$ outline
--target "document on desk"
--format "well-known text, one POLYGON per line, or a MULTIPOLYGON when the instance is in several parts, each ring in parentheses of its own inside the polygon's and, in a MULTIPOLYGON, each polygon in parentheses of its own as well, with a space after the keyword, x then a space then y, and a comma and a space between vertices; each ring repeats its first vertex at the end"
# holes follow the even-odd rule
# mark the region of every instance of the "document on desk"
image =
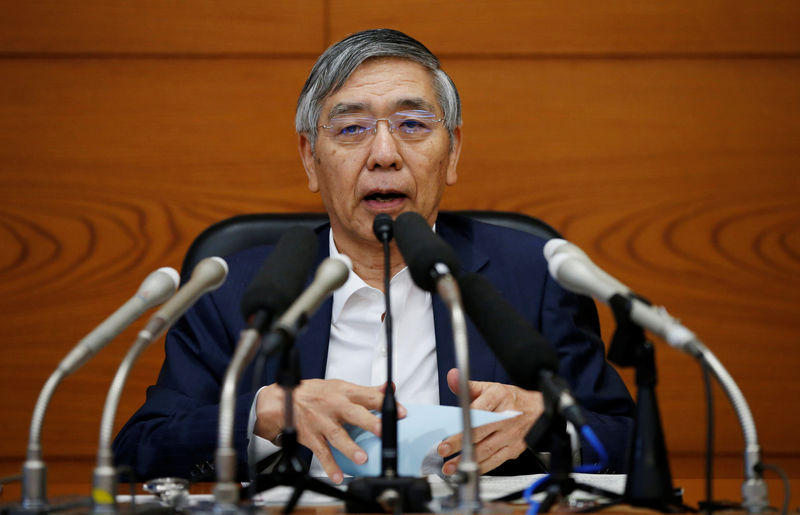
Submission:
MULTIPOLYGON (((462 431, 462 416, 460 407, 432 405, 406 405, 408 412, 406 417, 398 421, 398 471, 400 475, 417 477, 435 472, 422 467, 426 460, 437 459, 436 448, 440 442, 446 438, 462 431)), ((357 427, 347 426, 348 432, 353 440, 368 454, 368 461, 362 465, 357 465, 336 449, 332 448, 334 458, 344 473, 353 476, 379 476, 381 471, 381 439, 372 433, 357 427)), ((471 410, 471 423, 473 428, 520 415, 518 411, 492 412, 480 410, 471 410)))
MULTIPOLYGON (((480 481, 480 495, 482 501, 488 502, 506 495, 523 490, 529 486, 535 481, 543 477, 540 473, 535 475, 509 476, 481 476, 480 481)), ((582 484, 594 486, 620 494, 624 493, 626 478, 624 474, 577 474, 572 474, 573 479, 582 484)), ((291 496, 293 489, 289 487, 278 487, 257 495, 253 500, 259 505, 276 505, 285 504, 291 496)), ((310 506, 340 504, 339 500, 315 492, 305 491, 300 498, 300 506, 310 506)), ((441 500, 450 496, 454 492, 440 476, 429 475, 428 479, 431 485, 431 490, 434 500, 441 500)), ((598 496, 577 489, 569 495, 569 502, 592 501, 598 500, 598 496)), ((538 501, 542 501, 543 492, 533 496, 538 501)), ((518 502, 525 502, 521 496, 518 502)), ((345 485, 340 486, 343 490, 345 485)))

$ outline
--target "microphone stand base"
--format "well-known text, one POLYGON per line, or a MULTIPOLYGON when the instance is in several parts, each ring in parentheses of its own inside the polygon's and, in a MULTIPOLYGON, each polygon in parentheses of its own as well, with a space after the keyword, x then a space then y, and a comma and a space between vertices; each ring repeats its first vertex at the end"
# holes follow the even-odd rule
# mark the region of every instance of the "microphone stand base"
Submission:
POLYGON ((432 498, 430 485, 425 477, 405 477, 361 477, 353 479, 348 486, 348 496, 345 507, 347 513, 427 513, 431 512, 428 505, 432 498))

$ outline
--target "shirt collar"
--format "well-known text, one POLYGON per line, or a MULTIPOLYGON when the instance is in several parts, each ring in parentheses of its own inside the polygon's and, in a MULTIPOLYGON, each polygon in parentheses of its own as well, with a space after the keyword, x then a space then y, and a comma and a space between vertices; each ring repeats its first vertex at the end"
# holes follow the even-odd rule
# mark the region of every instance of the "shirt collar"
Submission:
MULTIPOLYGON (((360 294, 364 294, 368 291, 380 292, 381 291, 369 285, 359 276, 355 272, 351 272, 348 276, 347 282, 333 293, 332 316, 332 323, 336 322, 341 314, 347 302, 353 295, 360 294)), ((414 285, 407 265, 391 279, 391 286, 396 293, 400 291, 407 293, 414 285)), ((333 228, 329 232, 329 255, 334 258, 343 255, 338 250, 334 242, 333 228)), ((402 306, 393 306, 393 313, 395 307, 399 308, 402 306)), ((394 293, 391 298, 395 299, 394 293)))

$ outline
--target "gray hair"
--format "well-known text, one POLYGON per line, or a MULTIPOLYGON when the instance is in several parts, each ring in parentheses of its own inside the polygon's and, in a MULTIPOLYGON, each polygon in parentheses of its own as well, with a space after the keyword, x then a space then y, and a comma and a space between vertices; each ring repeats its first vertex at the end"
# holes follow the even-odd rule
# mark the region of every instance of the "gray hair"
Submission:
POLYGON ((407 59, 419 63, 430 71, 436 98, 443 112, 445 125, 449 132, 452 147, 454 129, 461 125, 461 105, 458 92, 452 80, 441 68, 438 58, 420 42, 401 32, 389 29, 374 29, 353 34, 328 48, 317 60, 310 73, 298 99, 295 122, 297 133, 307 133, 313 151, 318 133, 317 129, 324 99, 338 91, 354 71, 366 60, 379 57, 395 57, 407 59))

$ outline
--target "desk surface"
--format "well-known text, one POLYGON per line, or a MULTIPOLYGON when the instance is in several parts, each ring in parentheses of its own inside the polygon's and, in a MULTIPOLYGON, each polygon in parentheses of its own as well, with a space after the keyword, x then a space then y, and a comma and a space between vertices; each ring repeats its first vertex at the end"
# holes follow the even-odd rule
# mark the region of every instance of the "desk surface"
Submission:
MULTIPOLYGON (((673 480, 675 487, 682 487, 684 491, 684 502, 690 506, 697 506, 698 502, 705 497, 705 483, 703 479, 697 478, 677 478, 673 480)), ((737 502, 741 500, 741 491, 742 481, 738 479, 715 479, 714 484, 714 498, 717 500, 737 502)), ((84 482, 71 484, 67 483, 48 484, 48 493, 52 499, 74 496, 87 496, 89 492, 89 485, 84 482)), ((780 507, 783 502, 783 486, 779 479, 767 479, 772 506, 780 507)), ((19 483, 7 485, 0 495, 0 503, 11 503, 20 500, 20 490, 19 483)), ((343 512, 341 505, 330 505, 326 506, 306 506, 299 512, 327 514, 343 512)), ((211 492, 213 483, 192 484, 191 494, 207 494, 211 492)), ((639 511, 650 511, 640 510, 625 506, 620 506, 603 512, 608 513, 639 511)), ((790 513, 800 513, 796 499, 790 506, 790 513)), ((513 512, 524 512, 525 505, 510 506, 513 512)), ((126 489, 122 485, 121 492, 126 489)))

